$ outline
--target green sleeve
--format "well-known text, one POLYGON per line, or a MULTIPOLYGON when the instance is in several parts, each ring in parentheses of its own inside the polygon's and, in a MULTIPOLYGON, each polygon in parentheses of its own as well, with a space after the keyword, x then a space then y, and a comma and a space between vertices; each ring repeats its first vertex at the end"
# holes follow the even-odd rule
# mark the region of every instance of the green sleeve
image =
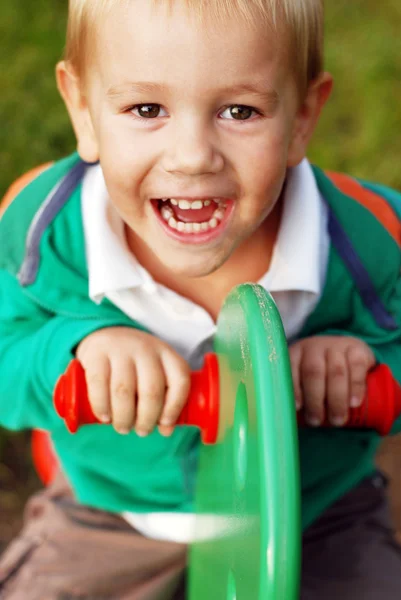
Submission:
POLYGON ((124 325, 128 323, 97 319, 74 319, 52 314, 40 307, 27 296, 13 277, 6 272, 0 270, 0 425, 10 429, 37 428, 51 430, 60 426, 61 421, 54 411, 52 399, 53 390, 58 378, 73 357, 73 350, 79 342, 95 330, 116 325, 124 325))

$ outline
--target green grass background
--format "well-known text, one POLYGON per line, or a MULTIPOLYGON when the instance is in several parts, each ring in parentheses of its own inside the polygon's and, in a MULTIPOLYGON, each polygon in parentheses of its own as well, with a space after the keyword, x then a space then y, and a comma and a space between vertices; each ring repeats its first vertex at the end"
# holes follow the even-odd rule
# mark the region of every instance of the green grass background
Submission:
MULTIPOLYGON (((310 154, 313 161, 326 168, 339 170, 401 188, 401 0, 326 0, 326 66, 334 75, 336 83, 333 95, 320 123, 310 154)), ((61 157, 74 149, 74 140, 66 113, 57 92, 54 80, 54 66, 63 51, 67 0, 3 0, 0 9, 0 196, 17 176, 33 166, 61 157)), ((0 484, 1 488, 1 467, 9 474, 14 468, 11 463, 24 463, 26 452, 25 438, 12 436, 0 432, 0 484), (22 452, 23 458, 16 456, 22 452)))
MULTIPOLYGON (((401 0, 326 0, 326 66, 334 74, 336 83, 333 95, 324 113, 310 152, 311 158, 321 166, 344 171, 401 188, 401 170, 398 165, 401 154, 401 0)), ((67 0, 3 0, 0 10, 0 196, 15 177, 31 167, 46 161, 63 156, 74 148, 74 141, 66 114, 54 84, 54 65, 61 56, 63 49, 67 0)))

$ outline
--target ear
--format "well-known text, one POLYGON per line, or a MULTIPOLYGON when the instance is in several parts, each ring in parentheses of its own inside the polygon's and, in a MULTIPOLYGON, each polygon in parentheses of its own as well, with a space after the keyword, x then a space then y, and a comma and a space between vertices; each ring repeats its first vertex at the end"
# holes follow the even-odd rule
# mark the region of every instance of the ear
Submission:
POLYGON ((331 93, 333 85, 333 77, 328 73, 323 73, 309 85, 305 99, 299 108, 295 118, 290 146, 288 154, 288 167, 293 167, 300 163, 306 155, 308 144, 317 124, 321 111, 326 103, 331 93))
POLYGON ((99 158, 99 152, 96 138, 82 83, 67 63, 63 61, 57 64, 56 71, 56 78, 59 91, 66 105, 74 130, 77 140, 77 148, 80 155, 83 160, 89 163, 97 162, 99 158))

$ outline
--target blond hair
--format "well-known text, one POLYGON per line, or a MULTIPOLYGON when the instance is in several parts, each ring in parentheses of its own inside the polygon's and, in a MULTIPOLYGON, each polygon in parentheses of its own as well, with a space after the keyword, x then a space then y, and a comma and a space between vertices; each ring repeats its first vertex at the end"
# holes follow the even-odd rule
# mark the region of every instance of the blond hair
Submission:
MULTIPOLYGON (((323 69, 323 0, 179 0, 185 3, 190 10, 203 18, 210 16, 216 19, 224 19, 236 13, 247 24, 263 21, 267 26, 280 33, 284 33, 289 41, 288 51, 290 63, 296 77, 300 93, 304 94, 310 82, 317 78, 323 69)), ((89 52, 89 48, 93 48, 90 37, 100 16, 105 14, 118 3, 127 2, 131 0, 69 0, 69 12, 65 58, 80 78, 84 75, 84 68, 89 52)), ((156 4, 166 3, 171 7, 176 0, 149 0, 156 4)))

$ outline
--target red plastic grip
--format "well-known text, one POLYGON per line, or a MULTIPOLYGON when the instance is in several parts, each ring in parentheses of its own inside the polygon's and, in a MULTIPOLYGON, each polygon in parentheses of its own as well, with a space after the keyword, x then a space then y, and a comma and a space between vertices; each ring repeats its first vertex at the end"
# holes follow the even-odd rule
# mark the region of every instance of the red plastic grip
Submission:
MULTIPOLYGON (((191 373, 191 386, 189 398, 177 422, 180 425, 191 425, 199 427, 201 431, 202 441, 206 444, 212 444, 216 442, 218 433, 219 407, 219 374, 217 357, 213 354, 206 354, 203 369, 191 373)), ((66 372, 58 380, 54 394, 54 403, 57 414, 64 420, 69 431, 74 434, 81 425, 100 423, 94 415, 89 402, 84 369, 78 360, 74 359, 69 365, 66 372)))
POLYGON ((68 429, 71 433, 75 433, 81 425, 100 423, 93 413, 89 401, 85 376, 85 372, 80 362, 75 358, 69 365, 65 373, 59 379, 56 385, 54 393, 54 403, 57 414, 64 420, 68 429))
POLYGON ((47 431, 37 430, 33 430, 31 440, 32 457, 35 468, 43 484, 47 486, 53 481, 59 468, 58 461, 54 452, 50 436, 47 431))
MULTIPOLYGON (((383 436, 387 435, 390 431, 394 422, 401 413, 401 387, 394 379, 390 370, 386 365, 379 365, 367 374, 367 391, 362 403, 358 408, 349 408, 349 414, 348 419, 344 427, 349 428, 364 428, 376 430, 379 434, 383 436)), ((298 426, 305 426, 304 414, 301 410, 297 415, 298 426)), ((321 427, 330 427, 330 423, 326 420, 321 427)))
POLYGON ((213 444, 217 441, 219 421, 219 374, 217 357, 213 354, 206 354, 204 365, 201 370, 192 372, 190 393, 186 404, 177 422, 178 425, 191 425, 199 427, 201 431, 202 441, 206 444, 213 444))
MULTIPOLYGON (((382 435, 388 434, 395 420, 401 413, 401 388, 393 378, 390 369, 384 365, 380 365, 368 374, 367 383, 367 393, 361 406, 357 408, 350 408, 348 421, 343 427, 354 428, 363 427, 373 429, 382 435)), ((192 373, 191 378, 191 391, 187 402, 176 424, 196 426, 200 428, 203 442, 209 444, 215 443, 218 435, 219 419, 219 377, 217 356, 209 353, 205 358, 203 369, 192 373)), ((100 423, 93 414, 89 403, 84 370, 78 360, 72 360, 65 374, 60 377, 55 390, 54 399, 56 411, 65 421, 70 432, 75 433, 80 425, 96 423, 100 423)), ((297 415, 298 422, 301 426, 305 424, 302 410, 297 415)), ((322 426, 331 426, 327 420, 322 426)))

